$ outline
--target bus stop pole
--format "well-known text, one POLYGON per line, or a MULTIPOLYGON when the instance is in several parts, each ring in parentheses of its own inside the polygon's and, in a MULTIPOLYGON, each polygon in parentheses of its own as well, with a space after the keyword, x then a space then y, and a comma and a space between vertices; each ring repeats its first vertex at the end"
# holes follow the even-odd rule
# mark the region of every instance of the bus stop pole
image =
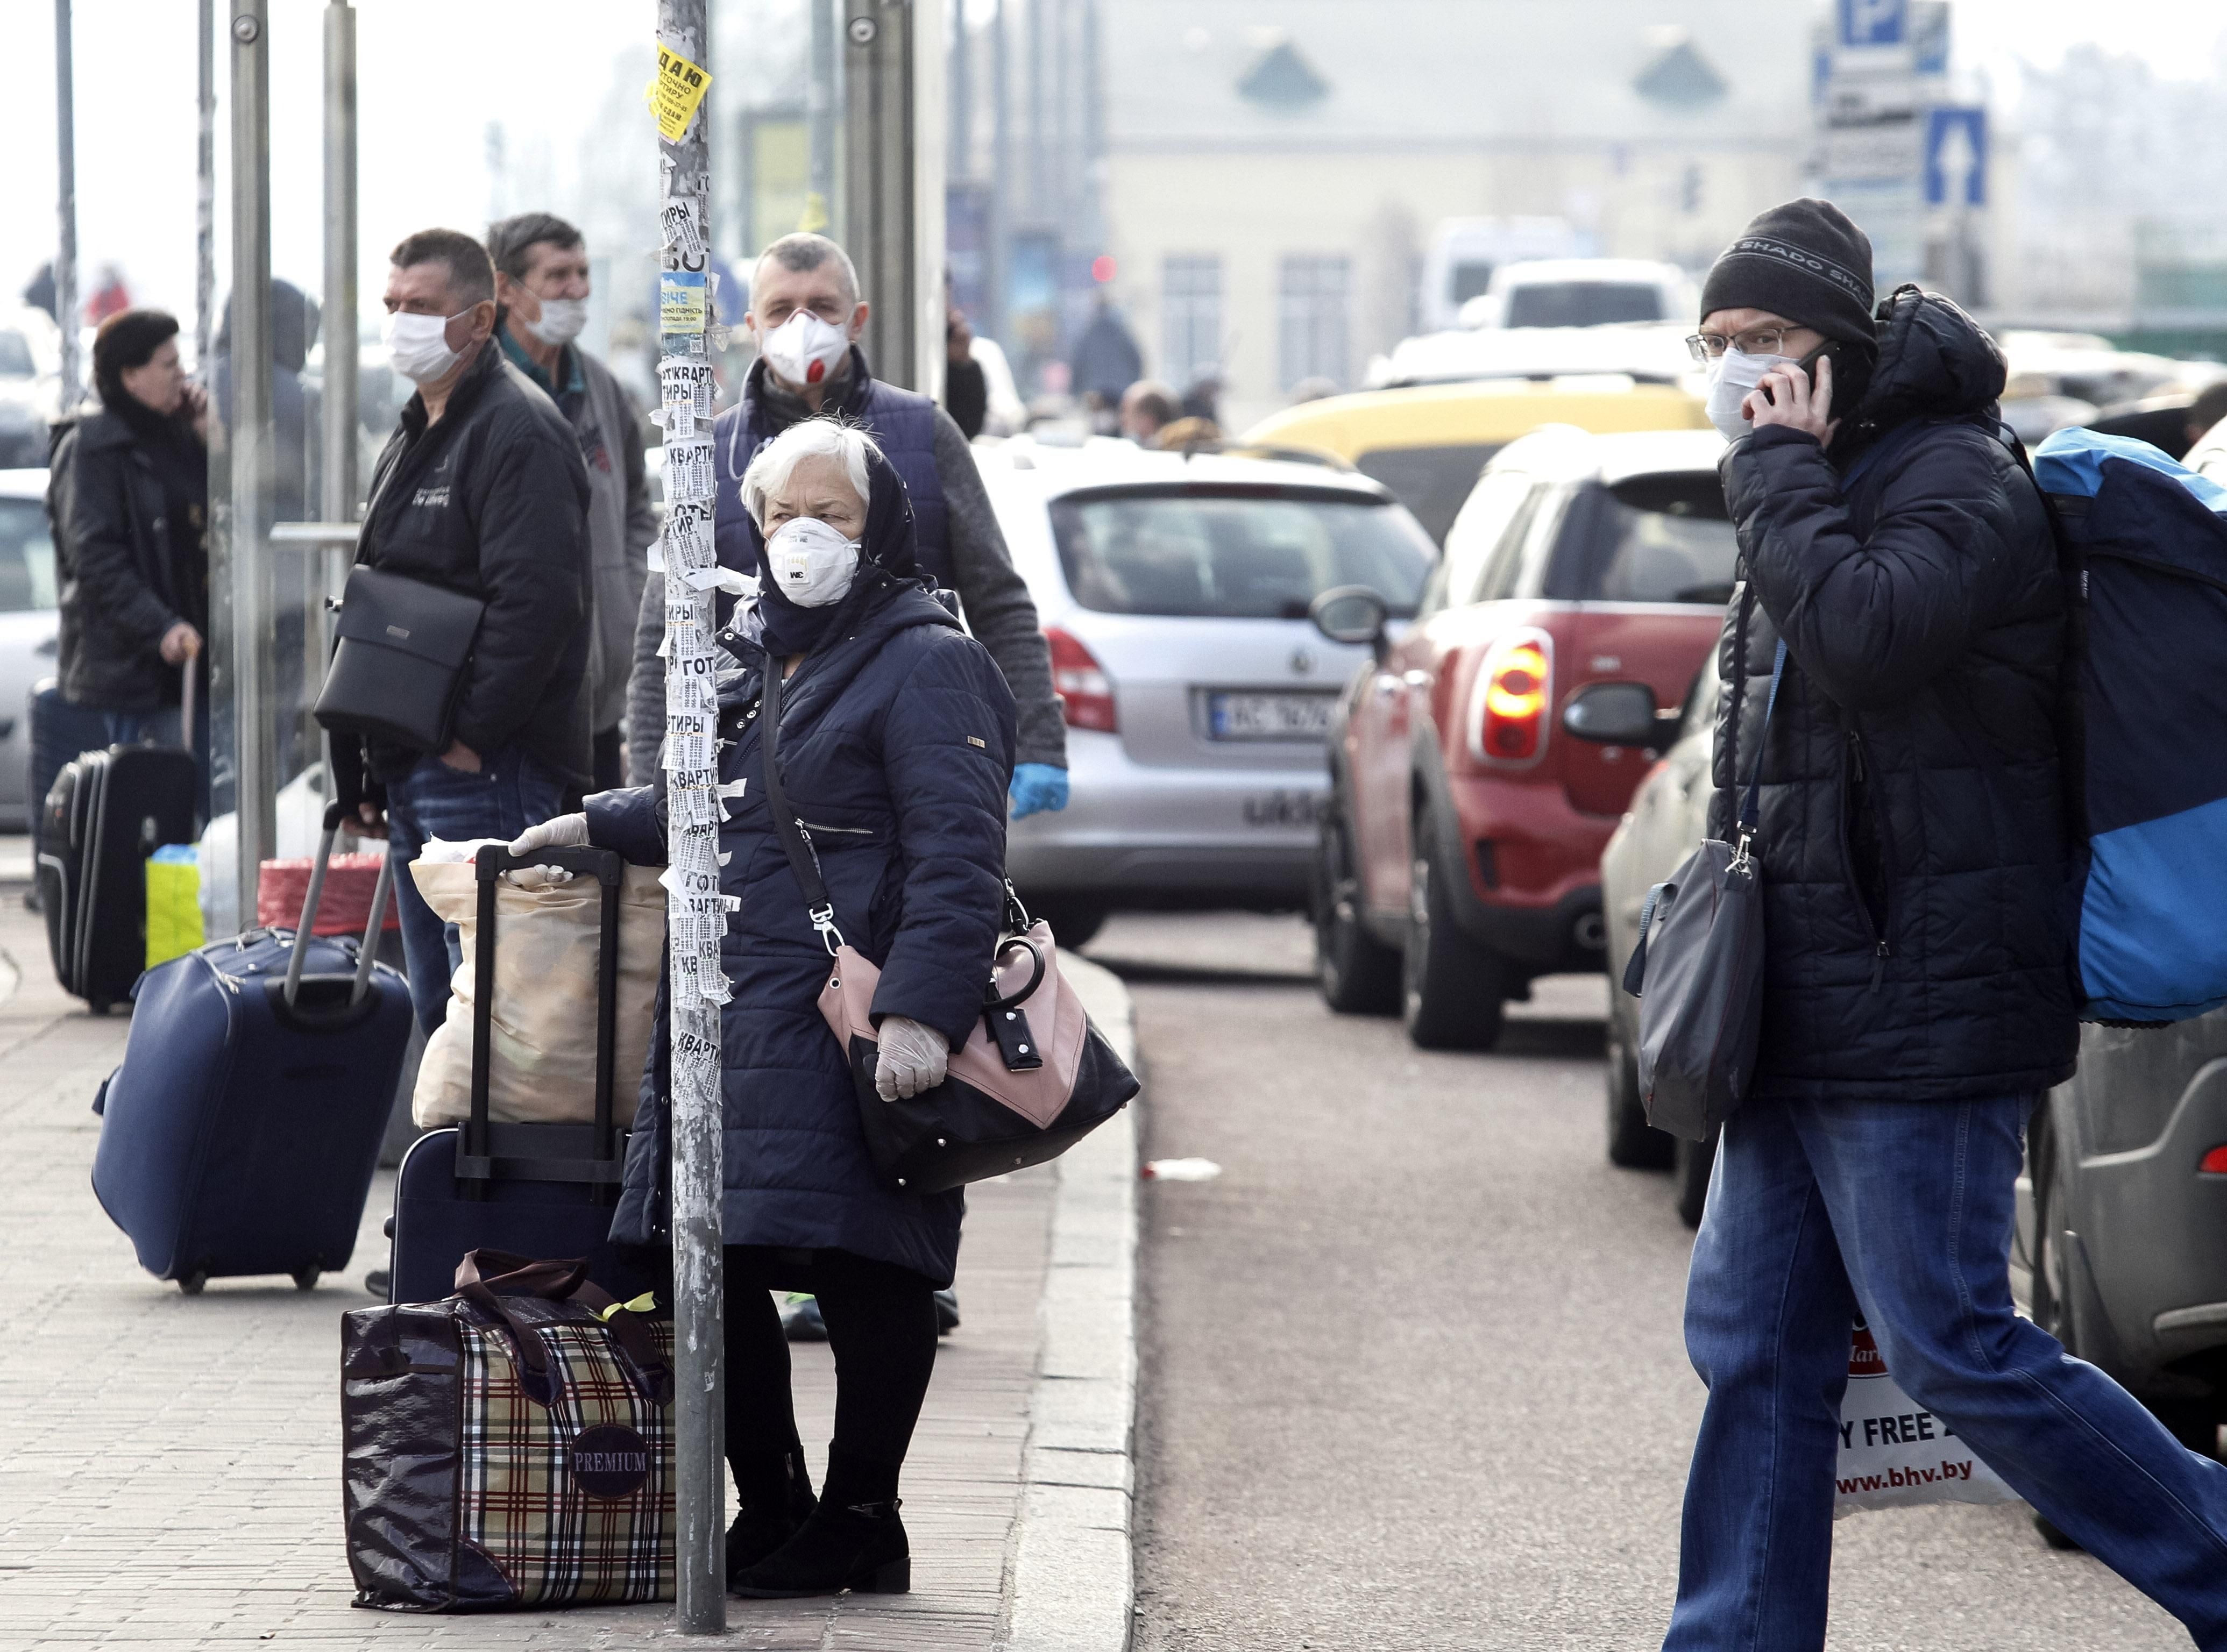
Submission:
POLYGON ((274 642, 269 533, 272 511, 273 373, 270 303, 271 267, 268 0, 232 0, 231 120, 233 243, 229 371, 231 386, 229 566, 229 651, 215 651, 217 667, 229 670, 233 731, 238 908, 243 928, 254 923, 260 865, 274 851, 277 748, 273 686, 274 642))
POLYGON ((60 391, 58 411, 64 416, 75 411, 80 398, 78 316, 72 0, 55 0, 55 48, 58 185, 58 244, 53 269, 54 313, 60 334, 60 391))
POLYGON ((707 348, 716 297, 732 309, 737 295, 714 295, 710 265, 709 144, 703 99, 709 89, 707 0, 660 0, 654 105, 660 137, 660 374, 667 509, 662 539, 665 603, 667 812, 668 822, 667 916, 672 1246, 676 1385, 676 1622, 681 1634, 718 1634, 725 1629, 722 1100, 719 1055, 720 1010, 729 995, 720 957, 729 898, 720 892, 718 842, 721 810, 717 753, 718 711, 712 686, 720 652, 714 639, 713 478, 710 428, 714 367, 707 348))
MULTIPOLYGON (((349 0, 329 0, 324 20, 324 207, 321 517, 326 524, 353 521, 359 495, 359 244, 358 234, 356 15, 349 0)), ((338 596, 347 559, 344 549, 332 546, 318 553, 315 565, 322 577, 306 579, 310 609, 308 635, 315 652, 307 681, 315 683, 329 650, 329 617, 322 597, 338 596)))

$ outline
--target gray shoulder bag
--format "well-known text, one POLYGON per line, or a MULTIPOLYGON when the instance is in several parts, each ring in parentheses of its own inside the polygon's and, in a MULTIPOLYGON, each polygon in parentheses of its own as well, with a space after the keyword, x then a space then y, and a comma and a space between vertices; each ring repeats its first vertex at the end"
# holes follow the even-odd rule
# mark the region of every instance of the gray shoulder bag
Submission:
MULTIPOLYGON (((1637 1064, 1641 1094, 1650 1124, 1675 1136, 1701 1142, 1740 1105, 1754 1070, 1761 1024, 1765 933, 1760 870, 1750 849, 1758 830, 1760 773, 1767 730, 1787 660, 1784 640, 1777 645, 1769 700, 1735 824, 1735 844, 1707 839, 1669 879, 1651 888, 1640 916, 1638 943, 1624 974, 1624 990, 1642 999, 1637 1064)), ((1747 618, 1753 598, 1744 592, 1734 648, 1744 667, 1747 618)), ((1738 707, 1730 723, 1737 774, 1738 707)))

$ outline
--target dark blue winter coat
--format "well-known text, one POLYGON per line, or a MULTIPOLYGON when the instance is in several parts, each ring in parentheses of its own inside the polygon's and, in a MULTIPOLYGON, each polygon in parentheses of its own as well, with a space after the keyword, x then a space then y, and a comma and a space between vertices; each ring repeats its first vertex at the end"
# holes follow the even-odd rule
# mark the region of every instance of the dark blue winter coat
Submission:
MULTIPOLYGON (((785 681, 779 756, 791 807, 808 825, 843 937, 883 970, 873 1016, 902 1015, 937 1029, 955 1049, 974 1028, 1003 912, 1006 802, 1015 738, 1015 703, 991 657, 909 574, 909 513, 899 547, 879 545, 870 522, 866 565, 830 634, 785 681)), ((909 1267, 945 1285, 954 1270, 964 1196, 957 1191, 922 1196, 885 1192, 872 1175, 845 1056, 816 1007, 831 966, 767 811, 758 721, 764 657, 748 615, 728 646, 741 663, 720 676, 722 781, 748 782, 722 829, 723 890, 740 898, 722 954, 733 998, 722 1014, 725 1243, 839 1250, 909 1267)), ((667 1228, 665 1105, 646 1078, 612 1235, 620 1243, 664 1242, 667 1228)), ((643 864, 667 858, 660 788, 603 793, 587 802, 591 839, 643 864)), ((873 488, 898 488, 895 475, 877 461, 873 488)))

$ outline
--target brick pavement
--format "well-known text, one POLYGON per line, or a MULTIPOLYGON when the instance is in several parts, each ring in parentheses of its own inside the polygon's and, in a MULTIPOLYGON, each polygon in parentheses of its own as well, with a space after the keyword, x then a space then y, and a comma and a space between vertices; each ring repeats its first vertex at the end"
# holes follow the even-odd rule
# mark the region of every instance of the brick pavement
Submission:
MULTIPOLYGON (((0 883, 0 978, 20 971, 20 984, 0 1006, 0 1136, 9 1174, 0 1214, 0 1649, 147 1648, 630 1649, 673 1640, 669 1606, 439 1618, 354 1611, 339 1523, 338 1315, 367 1302, 360 1278, 380 1260, 392 1174, 381 1173, 350 1268, 304 1294, 284 1280, 218 1280, 193 1299, 144 1273, 92 1195, 87 1177, 99 1122, 88 1110, 94 1088, 119 1058, 128 1022, 92 1017, 53 984, 38 919, 21 909, 18 887, 0 883)), ((1047 1166, 973 1190, 958 1282, 966 1322, 944 1344, 904 1484, 915 1554, 913 1594, 787 1603, 730 1601, 731 1645, 751 1649, 951 1652, 992 1647, 1005 1614, 1055 1178, 1047 1166)), ((833 1414, 832 1368, 824 1344, 794 1349, 799 1420, 817 1470, 833 1414)))

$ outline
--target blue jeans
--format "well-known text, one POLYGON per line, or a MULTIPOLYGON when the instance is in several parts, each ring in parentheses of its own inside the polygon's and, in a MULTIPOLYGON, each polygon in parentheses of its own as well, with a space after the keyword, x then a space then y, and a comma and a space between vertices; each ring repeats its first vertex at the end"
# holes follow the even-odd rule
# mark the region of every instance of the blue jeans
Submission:
POLYGON ((451 841, 492 838, 506 840, 563 812, 566 781, 558 772, 514 746, 486 756, 477 774, 455 769, 430 755, 387 788, 390 854, 395 858, 398 901, 408 979, 418 1021, 429 1035, 444 1021, 452 977, 463 960, 457 929, 431 912, 405 869, 431 838, 451 841))
POLYGON ((1688 1354, 1709 1391, 1685 1499, 1678 1596, 1665 1652, 1807 1652, 1824 1646, 1841 1406, 1854 1316, 1860 1311, 1891 1372, 1916 1404, 1938 1415, 2039 1512, 2185 1623, 2202 1649, 2227 1649, 2227 1467, 2187 1451, 2131 1395, 2013 1311, 2007 1272, 2016 1179, 2032 1095, 1929 1104, 1879 1100, 1753 1103, 1726 1123, 1691 1269, 1685 1317, 1688 1354))

